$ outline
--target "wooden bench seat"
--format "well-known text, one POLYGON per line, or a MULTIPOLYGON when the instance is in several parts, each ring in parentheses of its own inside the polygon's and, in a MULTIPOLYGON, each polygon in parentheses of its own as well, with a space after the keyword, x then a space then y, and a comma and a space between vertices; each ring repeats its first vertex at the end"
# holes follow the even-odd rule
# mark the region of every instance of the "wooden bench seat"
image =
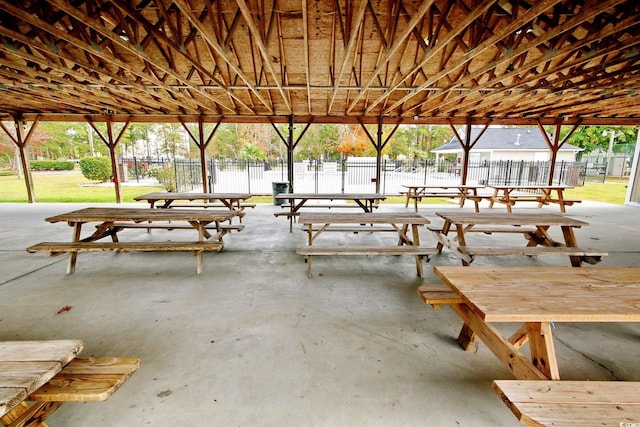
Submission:
MULTIPOLYGON (((182 229, 193 230, 194 228, 189 225, 175 224, 143 223, 115 223, 113 224, 115 228, 138 229, 162 229, 167 230, 182 229)), ((216 225, 211 224, 205 227, 206 230, 218 230, 222 231, 226 234, 232 231, 242 231, 245 226, 240 224, 219 224, 216 228, 216 225)))
POLYGON ((417 292, 420 297, 426 304, 430 304, 433 308, 437 309, 441 308, 443 304, 458 304, 463 303, 462 298, 445 285, 437 284, 424 284, 417 288, 417 292))
MULTIPOLYGON (((333 225, 323 230, 323 232, 351 232, 355 233, 364 232, 398 232, 395 228, 388 226, 389 227, 381 226, 369 226, 365 225, 361 226, 333 226, 333 225)), ((311 232, 316 232, 320 230, 320 227, 313 227, 311 232)), ((308 231, 307 227, 304 226, 300 229, 303 231, 308 231)))
POLYGON ((219 251, 223 249, 223 243, 218 241, 168 242, 141 242, 138 241, 134 242, 42 242, 27 248, 27 252, 33 253, 38 252, 49 252, 53 255, 63 253, 72 252, 95 251, 116 251, 120 252, 139 251, 197 251, 212 250, 219 251))
POLYGON ((495 391, 520 422, 529 426, 609 426, 613 427, 638 425, 640 418, 640 382, 620 381, 579 381, 495 380, 492 385, 495 391))
POLYGON ((545 255, 549 254, 574 256, 599 258, 602 256, 607 256, 608 252, 592 249, 588 249, 576 247, 556 246, 542 246, 502 247, 479 247, 459 246, 458 250, 463 253, 471 256, 480 255, 485 255, 489 256, 498 255, 526 255, 530 256, 545 255))
POLYGON ((31 426, 46 427, 45 420, 65 402, 76 402, 103 401, 109 399, 131 376, 140 367, 140 360, 136 358, 90 357, 92 358, 76 358, 72 360, 57 374, 45 384, 32 393, 22 402, 11 411, 0 418, 0 424, 15 427, 31 426), (34 402, 31 406, 26 401, 34 402))
MULTIPOLYGON (((197 203, 199 204, 191 203, 174 203, 170 205, 169 204, 168 208, 227 208, 229 207, 221 203, 197 203)), ((255 208, 257 204, 253 203, 241 203, 239 207, 242 208, 255 208)), ((238 207, 235 204, 234 207, 238 207)))
POLYGON ((413 255, 419 258, 415 258, 418 266, 418 275, 422 278, 422 267, 420 258, 424 258, 428 261, 430 255, 436 253, 436 249, 432 247, 406 245, 400 246, 388 246, 384 247, 378 246, 320 246, 322 245, 310 246, 308 245, 296 248, 296 253, 307 256, 307 263, 308 277, 312 277, 311 268, 312 265, 311 260, 312 255, 342 255, 357 256, 380 255, 413 255))
POLYGON ((287 211, 285 212, 278 212, 274 213, 275 218, 276 217, 285 216, 290 217, 299 216, 300 214, 300 212, 293 212, 287 211))
POLYGON ((387 247, 373 246, 327 246, 314 245, 310 246, 304 246, 296 248, 296 253, 303 255, 391 255, 402 255, 406 254, 413 255, 422 255, 426 256, 436 253, 435 248, 431 247, 404 245, 406 246, 391 246, 387 247))
MULTIPOLYGON (((474 227, 470 229, 466 230, 466 232, 482 233, 486 234, 499 233, 523 233, 521 234, 535 233, 537 228, 527 227, 512 227, 506 226, 504 227, 496 226, 494 227, 474 227)), ((443 227, 428 227, 428 230, 438 233, 443 233, 443 227)), ((456 227, 454 226, 449 229, 449 233, 456 233, 456 227)))
POLYGON ((140 366, 140 360, 135 358, 92 357, 90 358, 75 358, 48 382, 30 395, 26 400, 44 402, 99 401, 108 400, 140 366))
POLYGON ((179 242, 142 242, 138 241, 132 242, 42 242, 27 248, 27 252, 33 253, 38 252, 49 252, 51 256, 55 256, 65 253, 71 253, 67 270, 67 274, 71 274, 75 271, 76 255, 78 252, 93 251, 113 251, 120 252, 143 251, 193 251, 197 258, 197 266, 196 270, 197 274, 201 274, 203 270, 203 257, 202 255, 204 251, 221 251, 225 244, 220 240, 209 240, 207 241, 179 242))

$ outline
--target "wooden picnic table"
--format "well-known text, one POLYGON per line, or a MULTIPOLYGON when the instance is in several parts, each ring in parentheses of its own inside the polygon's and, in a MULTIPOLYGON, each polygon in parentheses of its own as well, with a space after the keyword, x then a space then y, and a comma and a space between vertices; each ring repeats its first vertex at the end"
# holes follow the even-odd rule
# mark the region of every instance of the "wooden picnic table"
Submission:
POLYGON ((408 207, 410 200, 413 200, 414 210, 418 212, 418 203, 424 198, 449 198, 453 199, 458 198, 460 199, 459 203, 460 207, 464 207, 465 202, 468 200, 474 202, 476 212, 479 212, 479 202, 488 197, 478 194, 478 190, 484 188, 483 186, 474 185, 458 184, 426 185, 420 185, 408 184, 402 186, 408 190, 405 193, 406 198, 404 207, 408 207))
POLYGON ((274 196, 275 200, 288 200, 287 204, 281 206, 289 209, 288 211, 274 214, 276 216, 286 216, 290 222, 290 231, 292 231, 294 218, 300 214, 300 210, 304 207, 333 209, 340 208, 359 208, 367 213, 371 213, 377 207, 380 200, 385 200, 386 196, 380 194, 364 193, 327 193, 323 194, 309 193, 281 193, 274 196), (306 204, 310 201, 352 201, 356 204, 306 204))
POLYGON ((469 267, 438 266, 433 268, 436 274, 461 299, 450 305, 465 323, 457 340, 468 351, 477 335, 517 379, 532 380, 560 379, 554 344, 552 322, 640 322, 640 267, 599 267, 584 269, 565 267, 469 267), (492 324, 497 322, 522 324, 511 337, 504 337, 492 324), (521 353, 518 349, 528 341, 530 350, 530 359, 521 353))
POLYGON ((44 421, 65 402, 103 401, 111 397, 115 392, 140 366, 140 360, 135 358, 98 357, 77 358, 83 347, 83 342, 79 340, 47 340, 45 341, 8 341, 0 342, 0 424, 11 427, 34 426, 46 426, 44 421))
POLYGON ((245 214, 244 209, 248 207, 255 208, 255 204, 242 203, 252 196, 247 193, 187 193, 165 192, 154 192, 135 197, 134 200, 139 201, 147 201, 151 208, 157 207, 162 209, 175 208, 215 208, 224 207, 233 210, 239 211, 238 217, 240 221, 245 214), (191 203, 174 203, 177 202, 192 202, 195 200, 204 202, 195 204, 191 203), (220 203, 211 203, 216 201, 220 203))
POLYGON ((512 208, 516 203, 523 202, 533 202, 537 203, 539 208, 545 205, 552 203, 558 204, 561 212, 566 212, 566 206, 571 206, 575 203, 580 203, 580 200, 570 200, 564 198, 564 191, 575 187, 564 185, 490 185, 489 187, 493 188, 493 195, 489 198, 490 202, 489 207, 492 208, 495 202, 505 204, 509 213, 512 213, 512 208))
POLYGON ((24 401, 28 396, 46 383, 52 378, 83 349, 83 342, 79 340, 50 340, 46 341, 0 341, 0 419, 24 401))
POLYGON ((297 248, 297 253, 307 256, 308 274, 311 278, 311 255, 393 255, 406 254, 415 255, 417 272, 419 277, 423 276, 422 258, 436 252, 433 248, 420 246, 419 226, 431 223, 428 219, 416 213, 411 212, 367 213, 315 212, 304 212, 300 214, 299 221, 307 230, 307 246, 297 248), (354 233, 381 232, 395 232, 398 236, 397 245, 355 246, 313 245, 320 235, 329 231, 334 231, 354 233))
POLYGON ((437 241, 436 249, 440 253, 445 246, 461 259, 463 265, 469 265, 477 255, 526 255, 530 256, 543 255, 569 255, 572 266, 579 267, 584 262, 594 264, 600 261, 601 256, 606 256, 607 252, 579 247, 573 229, 590 225, 586 222, 561 214, 542 212, 527 212, 505 213, 485 212, 479 213, 459 211, 440 211, 435 214, 444 219, 443 227, 429 227, 437 241), (518 233, 523 235, 527 241, 526 246, 507 246, 496 244, 489 246, 479 246, 466 240, 469 233, 483 233, 502 237, 509 234, 518 233), (548 231, 551 227, 561 227, 564 243, 553 240, 548 231))
POLYGON ((161 251, 184 250, 195 251, 197 258, 197 274, 203 271, 203 250, 221 251, 223 247, 222 237, 226 232, 221 223, 230 220, 238 213, 234 210, 223 209, 211 210, 181 209, 147 209, 90 207, 46 218, 45 221, 53 223, 66 221, 73 229, 71 242, 43 242, 26 249, 30 252, 49 252, 53 255, 69 252, 68 275, 74 272, 78 251, 161 251), (121 230, 131 228, 147 228, 152 226, 173 229, 181 228, 194 229, 197 233, 197 241, 138 241, 120 242, 118 237, 121 230), (98 223, 95 230, 87 237, 82 238, 82 226, 86 223, 98 223), (207 226, 214 222, 217 233, 215 239, 207 230, 207 226), (103 243, 98 241, 109 236, 112 241, 103 243))

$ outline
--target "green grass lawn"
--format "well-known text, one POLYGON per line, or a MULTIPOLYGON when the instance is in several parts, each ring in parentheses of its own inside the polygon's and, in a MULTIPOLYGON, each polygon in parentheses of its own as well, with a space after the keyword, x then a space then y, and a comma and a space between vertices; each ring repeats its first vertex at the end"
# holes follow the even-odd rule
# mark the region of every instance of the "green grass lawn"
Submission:
MULTIPOLYGON (((36 202, 71 202, 102 203, 115 202, 116 198, 113 184, 106 186, 98 186, 79 174, 32 173, 36 202)), ((14 175, 9 176, 0 176, 0 202, 27 202, 28 198, 24 179, 19 179, 14 175)), ((164 191, 162 186, 127 186, 121 185, 122 202, 134 202, 133 198, 142 194, 155 191, 164 191)))
MULTIPOLYGON (((33 173, 36 201, 58 203, 56 202, 103 203, 115 202, 115 191, 112 184, 99 187, 79 174, 33 173)), ((604 183, 587 183, 583 186, 568 190, 564 196, 569 199, 588 200, 623 205, 626 194, 628 181, 624 179, 609 179, 604 183)), ((19 179, 16 175, 0 176, 0 202, 28 202, 24 179, 19 179)), ((122 202, 134 202, 133 198, 144 193, 159 191, 166 191, 160 186, 131 186, 121 185, 122 202)), ((270 196, 253 196, 251 200, 254 203, 272 203, 274 199, 270 196)), ((404 197, 396 196, 389 196, 384 203, 404 203, 404 197)), ((432 199, 428 203, 451 203, 446 199, 432 199)))

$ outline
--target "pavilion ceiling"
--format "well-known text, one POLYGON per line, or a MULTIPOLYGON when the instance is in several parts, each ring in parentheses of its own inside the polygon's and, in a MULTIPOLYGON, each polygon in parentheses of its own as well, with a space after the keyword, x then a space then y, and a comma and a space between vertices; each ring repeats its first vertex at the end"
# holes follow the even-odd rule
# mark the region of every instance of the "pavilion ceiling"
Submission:
POLYGON ((583 1, 563 0, 157 0, 0 0, 0 117, 40 115, 44 120, 71 120, 88 116, 128 117, 138 121, 162 121, 198 115, 212 121, 279 122, 293 115, 297 121, 334 122, 376 121, 467 122, 524 123, 537 120, 640 125, 640 2, 636 0, 583 1))

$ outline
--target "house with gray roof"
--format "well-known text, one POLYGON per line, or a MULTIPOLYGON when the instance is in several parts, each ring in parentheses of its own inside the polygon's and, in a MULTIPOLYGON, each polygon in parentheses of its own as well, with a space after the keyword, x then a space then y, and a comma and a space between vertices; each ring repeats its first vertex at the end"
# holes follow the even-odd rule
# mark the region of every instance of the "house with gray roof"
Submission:
MULTIPOLYGON (((470 162, 511 160, 518 161, 548 161, 551 157, 551 152, 539 129, 535 128, 507 127, 489 127, 470 151, 470 162)), ((436 154, 436 160, 442 154, 456 154, 459 159, 463 157, 463 148, 455 136, 450 142, 430 151, 436 154)), ((582 148, 566 143, 558 150, 557 161, 575 161, 577 154, 582 148)), ((471 141, 475 140, 482 130, 482 127, 471 127, 471 141)), ((459 135, 464 138, 463 130, 459 135)))

